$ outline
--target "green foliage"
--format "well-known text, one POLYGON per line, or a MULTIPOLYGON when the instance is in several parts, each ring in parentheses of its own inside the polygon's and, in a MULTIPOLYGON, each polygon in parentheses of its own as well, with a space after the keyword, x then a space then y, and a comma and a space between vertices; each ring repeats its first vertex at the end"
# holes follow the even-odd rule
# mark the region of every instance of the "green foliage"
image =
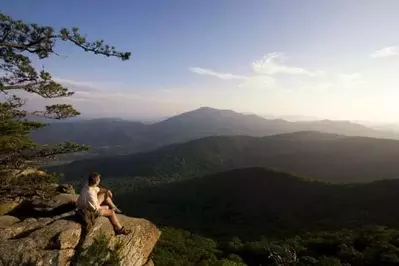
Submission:
POLYGON ((17 175, 5 182, 0 184, 0 199, 3 200, 9 199, 12 200, 18 198, 27 198, 32 199, 38 197, 44 199, 49 199, 57 193, 55 184, 59 181, 59 174, 49 174, 39 171, 32 171, 26 170, 19 175, 17 175))
POLYGON ((217 248, 217 242, 213 240, 196 235, 189 232, 172 228, 163 228, 161 238, 156 247, 154 253, 154 261, 155 265, 227 265, 243 265, 240 258, 232 255, 230 256, 225 255, 222 251, 217 248))
POLYGON ((0 106, 0 179, 2 185, 8 185, 14 177, 27 168, 35 166, 43 160, 61 154, 86 150, 88 147, 69 142, 52 145, 39 145, 32 140, 30 133, 46 125, 26 119, 28 115, 57 119, 63 119, 80 115, 71 105, 59 104, 46 106, 44 110, 24 110, 25 101, 24 97, 33 94, 49 99, 70 96, 74 93, 54 81, 50 73, 43 70, 36 70, 31 63, 31 58, 44 59, 56 54, 55 47, 56 43, 60 41, 68 42, 81 48, 85 51, 103 55, 116 57, 126 60, 130 58, 130 53, 117 52, 114 47, 107 45, 102 41, 88 42, 77 28, 56 30, 51 27, 34 24, 28 24, 22 21, 14 19, 0 12, 0 95, 1 99, 0 106))
POLYGON ((398 239, 399 230, 385 227, 370 227, 353 230, 309 233, 288 239, 269 241, 265 239, 253 242, 245 242, 239 245, 234 245, 232 254, 231 242, 238 242, 236 237, 230 241, 214 240, 195 235, 189 232, 172 228, 163 228, 161 238, 154 251, 153 258, 156 265, 291 265, 308 266, 312 265, 325 266, 352 265, 398 265, 399 245, 398 239))
POLYGON ((82 251, 78 259, 78 265, 85 265, 106 266, 120 266, 122 244, 118 241, 111 249, 110 238, 103 234, 94 239, 92 244, 89 247, 82 251))

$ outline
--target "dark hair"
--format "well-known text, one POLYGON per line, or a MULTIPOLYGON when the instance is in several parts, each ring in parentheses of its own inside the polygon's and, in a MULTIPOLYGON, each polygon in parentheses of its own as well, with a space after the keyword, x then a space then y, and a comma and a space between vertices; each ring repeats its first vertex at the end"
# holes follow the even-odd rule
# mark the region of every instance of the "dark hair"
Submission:
POLYGON ((88 183, 89 185, 93 185, 96 184, 97 181, 100 176, 100 174, 96 172, 94 172, 90 174, 88 178, 88 183))

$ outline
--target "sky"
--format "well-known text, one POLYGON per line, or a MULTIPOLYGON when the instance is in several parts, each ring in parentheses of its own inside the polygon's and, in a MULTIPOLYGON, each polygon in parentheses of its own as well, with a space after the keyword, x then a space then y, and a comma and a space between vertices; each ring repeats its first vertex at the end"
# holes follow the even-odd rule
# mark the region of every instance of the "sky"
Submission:
MULTIPOLYGON (((73 104, 84 116, 97 117, 107 116, 140 119, 166 117, 204 106, 262 115, 315 117, 328 119, 366 121, 382 123, 399 123, 399 15, 399 1, 393 0, 303 0, 299 1, 287 0, 131 0, 106 2, 96 1, 4 0, 1 5, 0 10, 13 18, 57 28, 77 26, 91 40, 102 39, 122 51, 129 51, 133 54, 129 62, 86 53, 76 47, 62 43, 56 45, 58 55, 42 61, 33 59, 34 64, 52 73, 54 79, 76 92, 71 98, 54 101, 73 104)), ((29 99, 28 105, 37 108, 47 102, 35 97, 29 99)))

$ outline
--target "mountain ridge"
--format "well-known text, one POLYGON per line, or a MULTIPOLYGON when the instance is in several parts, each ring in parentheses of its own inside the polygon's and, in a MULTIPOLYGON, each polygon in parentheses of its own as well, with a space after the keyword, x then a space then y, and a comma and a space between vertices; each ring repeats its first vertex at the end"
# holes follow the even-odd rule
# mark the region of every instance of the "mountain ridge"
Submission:
POLYGON ((308 122, 290 122, 280 119, 269 120, 256 115, 247 115, 229 110, 220 110, 207 107, 203 107, 170 118, 159 122, 148 125, 138 122, 123 120, 104 119, 51 124, 46 128, 35 131, 32 136, 35 141, 44 144, 49 144, 68 141, 91 145, 90 153, 85 153, 84 156, 96 156, 126 154, 151 150, 174 143, 180 143, 209 136, 234 135, 245 135, 258 137, 302 131, 318 131, 324 133, 331 133, 352 136, 363 136, 379 138, 399 139, 399 134, 380 131, 347 121, 335 121, 327 120, 308 122))
POLYGON ((356 183, 368 182, 376 180, 398 178, 399 166, 395 161, 399 154, 399 140, 379 139, 364 137, 351 137, 315 132, 297 132, 263 137, 237 136, 220 136, 208 137, 183 143, 168 145, 152 151, 127 155, 81 160, 77 160, 69 164, 49 168, 49 170, 64 173, 66 180, 76 179, 93 171, 99 171, 105 177, 111 178, 122 177, 158 177, 167 179, 181 179, 195 177, 236 168, 256 166, 279 169, 312 178, 334 183, 356 183))

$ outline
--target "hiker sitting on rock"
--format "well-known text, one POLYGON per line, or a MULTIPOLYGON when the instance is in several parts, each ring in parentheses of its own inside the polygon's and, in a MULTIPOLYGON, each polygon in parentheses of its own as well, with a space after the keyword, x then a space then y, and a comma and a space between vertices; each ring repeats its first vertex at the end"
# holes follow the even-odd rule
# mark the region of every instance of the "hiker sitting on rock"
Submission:
POLYGON ((120 225, 116 213, 121 213, 121 210, 116 207, 112 200, 112 194, 110 190, 104 189, 99 187, 100 179, 100 174, 96 173, 92 173, 88 179, 88 184, 84 186, 81 192, 77 201, 77 205, 78 209, 83 210, 87 210, 95 212, 95 216, 103 216, 108 218, 113 226, 115 231, 116 235, 122 234, 126 235, 130 233, 130 230, 127 229, 120 225))

